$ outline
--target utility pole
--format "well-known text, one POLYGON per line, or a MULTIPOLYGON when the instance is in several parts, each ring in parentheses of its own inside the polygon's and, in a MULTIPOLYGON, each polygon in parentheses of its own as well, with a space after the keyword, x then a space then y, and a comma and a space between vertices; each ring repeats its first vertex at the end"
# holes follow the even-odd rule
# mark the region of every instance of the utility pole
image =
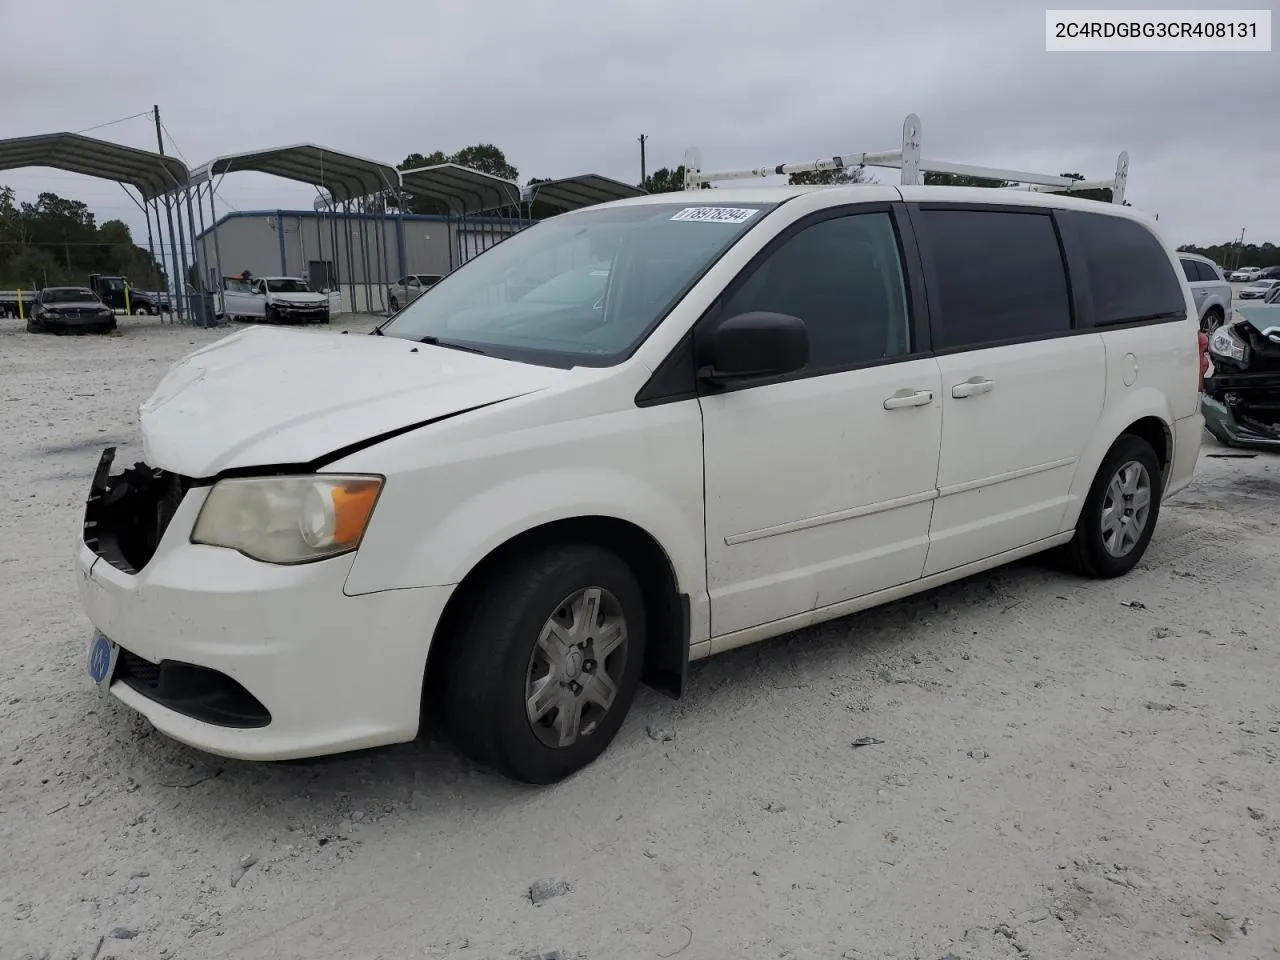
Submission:
MULTIPOLYGON (((175 237, 173 213, 170 195, 166 192, 164 199, 167 221, 171 255, 170 259, 173 267, 172 277, 174 302, 172 306, 180 320, 184 316, 182 296, 185 280, 179 258, 179 252, 175 237)), ((165 154, 161 123, 158 105, 153 105, 154 119, 159 153, 163 158, 165 154)))
POLYGON ((647 135, 641 134, 638 139, 640 146, 640 169, 641 173, 640 186, 643 189, 647 181, 646 160, 645 145, 646 147, 647 135))

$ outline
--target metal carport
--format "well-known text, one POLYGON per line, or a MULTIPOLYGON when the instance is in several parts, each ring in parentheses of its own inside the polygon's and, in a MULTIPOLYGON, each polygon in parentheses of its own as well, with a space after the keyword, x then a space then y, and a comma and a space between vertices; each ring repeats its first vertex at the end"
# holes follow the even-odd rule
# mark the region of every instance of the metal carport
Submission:
MULTIPOLYGON (((190 179, 199 200, 201 232, 205 234, 203 198, 207 193, 213 233, 216 274, 220 286, 222 273, 214 195, 223 177, 232 172, 257 172, 311 185, 323 202, 317 209, 326 209, 332 214, 340 204, 346 216, 341 218, 346 235, 347 272, 352 309, 357 302, 351 229, 353 208, 365 224, 371 215, 377 225, 372 261, 367 230, 360 230, 360 252, 366 289, 371 286, 372 266, 377 270, 379 288, 385 291, 387 280, 387 254, 384 225, 388 220, 386 209, 388 198, 399 198, 401 186, 399 171, 392 165, 310 144, 296 144, 215 157, 191 172, 190 179)), ((330 216, 331 243, 335 262, 338 257, 338 218, 330 216)), ((281 233, 282 262, 284 258, 284 241, 281 233)), ((373 307, 366 293, 367 306, 373 307)))
MULTIPOLYGON (((45 167, 116 182, 143 212, 147 222, 149 253, 155 258, 150 209, 154 203, 157 229, 160 223, 159 200, 164 197, 169 237, 169 245, 175 310, 180 319, 184 317, 185 263, 185 236, 180 245, 175 236, 172 202, 177 202, 178 191, 186 192, 190 179, 186 165, 179 159, 70 132, 61 132, 0 140, 0 171, 28 167, 45 167), (137 198, 127 189, 130 185, 138 192, 137 198)), ((188 224, 194 239, 194 222, 187 202, 188 224)), ((182 211, 179 205, 178 233, 183 234, 182 211)))
POLYGON ((531 203, 541 203, 565 212, 606 202, 647 195, 642 188, 596 174, 584 174, 578 176, 535 183, 528 187, 526 200, 531 203))
POLYGON ((459 261, 465 261, 463 237, 464 232, 481 233, 488 241, 509 234, 512 224, 526 225, 521 216, 521 187, 515 182, 453 163, 446 163, 400 171, 403 195, 426 202, 442 214, 449 217, 455 230, 451 231, 449 247, 451 270, 455 265, 455 245, 459 261), (496 213, 496 217, 467 220, 483 213, 496 213))

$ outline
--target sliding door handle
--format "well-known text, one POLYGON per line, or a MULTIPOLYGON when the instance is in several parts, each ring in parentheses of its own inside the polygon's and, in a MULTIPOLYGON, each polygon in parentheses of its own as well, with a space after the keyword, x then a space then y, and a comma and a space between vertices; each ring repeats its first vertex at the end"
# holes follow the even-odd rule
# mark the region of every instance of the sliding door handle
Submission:
POLYGON ((925 406, 932 403, 934 396, 932 390, 913 390, 908 388, 896 392, 884 401, 883 405, 886 410, 925 406))
POLYGON ((993 381, 980 377, 973 377, 953 387, 951 393, 952 397, 957 399, 966 398, 990 392, 994 385, 993 381))

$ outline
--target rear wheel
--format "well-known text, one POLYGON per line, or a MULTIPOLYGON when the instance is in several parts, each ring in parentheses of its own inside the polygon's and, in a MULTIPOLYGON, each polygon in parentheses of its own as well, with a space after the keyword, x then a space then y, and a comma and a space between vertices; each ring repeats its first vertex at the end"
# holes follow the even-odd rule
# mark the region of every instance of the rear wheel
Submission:
POLYGON ((1211 334, 1223 324, 1225 318, 1222 311, 1219 308, 1215 307, 1207 311, 1201 322, 1201 329, 1206 333, 1211 334))
POLYGON ((1148 546, 1158 518, 1161 500, 1162 473, 1158 457, 1149 443, 1140 437, 1127 434, 1119 438, 1103 461, 1084 503, 1073 540, 1062 549, 1062 557, 1074 572, 1094 578, 1113 578, 1127 573, 1140 561, 1148 546))
POLYGON ((624 720, 640 680, 646 631, 642 591, 628 566, 612 552, 589 545, 560 545, 529 554, 501 568, 472 598, 448 642, 449 651, 433 686, 448 731, 465 754, 518 780, 539 785, 559 781, 592 762, 608 747, 624 720))

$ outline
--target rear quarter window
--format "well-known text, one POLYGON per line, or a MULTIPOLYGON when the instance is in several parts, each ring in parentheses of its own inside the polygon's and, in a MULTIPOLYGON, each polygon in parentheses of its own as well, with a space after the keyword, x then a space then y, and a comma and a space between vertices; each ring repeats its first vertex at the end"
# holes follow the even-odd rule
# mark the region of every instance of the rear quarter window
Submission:
POLYGON ((1088 291, 1092 301, 1095 326, 1104 326, 1161 319, 1179 319, 1185 316, 1186 305, 1179 279, 1164 247, 1154 234, 1139 222, 1122 217, 1076 211, 1064 211, 1088 274, 1088 291))

